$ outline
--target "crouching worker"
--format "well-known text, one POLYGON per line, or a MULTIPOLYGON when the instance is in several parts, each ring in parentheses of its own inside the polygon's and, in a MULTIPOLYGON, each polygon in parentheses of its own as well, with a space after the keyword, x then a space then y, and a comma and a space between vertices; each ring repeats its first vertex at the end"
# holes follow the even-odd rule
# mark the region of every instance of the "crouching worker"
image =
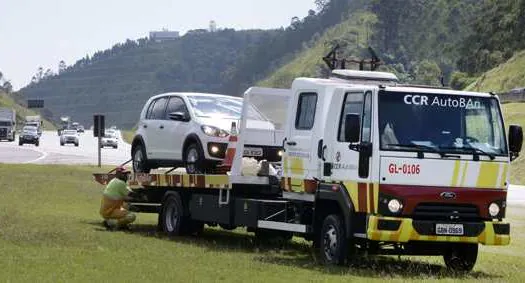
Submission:
POLYGON ((111 180, 106 187, 103 192, 100 210, 100 215, 104 218, 103 225, 108 229, 112 230, 121 228, 125 229, 129 228, 129 224, 135 221, 136 217, 134 213, 128 211, 129 205, 125 202, 132 199, 131 196, 133 193, 127 185, 128 176, 131 172, 123 167, 118 167, 116 170, 116 177, 111 180))

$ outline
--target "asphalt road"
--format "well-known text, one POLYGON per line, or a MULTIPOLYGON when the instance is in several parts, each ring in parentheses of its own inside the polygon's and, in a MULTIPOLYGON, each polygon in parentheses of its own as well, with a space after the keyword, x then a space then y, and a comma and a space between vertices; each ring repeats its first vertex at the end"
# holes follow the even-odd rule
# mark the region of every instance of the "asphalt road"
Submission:
MULTIPOLYGON (((0 142, 0 163, 24 163, 47 164, 89 164, 94 165, 98 164, 98 150, 97 146, 98 142, 97 138, 93 137, 93 134, 90 130, 80 134, 79 139, 79 147, 75 147, 72 143, 60 147, 60 140, 56 131, 45 131, 41 136, 39 148, 31 144, 18 145, 18 138, 13 142, 0 142)), ((131 147, 120 138, 118 149, 108 148, 102 148, 102 165, 117 165, 129 160, 131 147)))

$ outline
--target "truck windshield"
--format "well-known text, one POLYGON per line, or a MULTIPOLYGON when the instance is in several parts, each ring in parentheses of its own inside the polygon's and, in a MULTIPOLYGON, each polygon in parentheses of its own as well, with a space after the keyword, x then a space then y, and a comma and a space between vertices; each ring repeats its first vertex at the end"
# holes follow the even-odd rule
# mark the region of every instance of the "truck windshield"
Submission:
POLYGON ((425 93, 416 93, 385 91, 379 91, 379 120, 380 146, 382 150, 409 151, 419 151, 484 154, 491 156, 499 155, 504 156, 508 155, 500 110, 497 99, 493 97, 463 96, 456 95, 425 93))
POLYGON ((12 122, 8 121, 0 121, 0 126, 7 127, 8 127, 12 126, 12 122))

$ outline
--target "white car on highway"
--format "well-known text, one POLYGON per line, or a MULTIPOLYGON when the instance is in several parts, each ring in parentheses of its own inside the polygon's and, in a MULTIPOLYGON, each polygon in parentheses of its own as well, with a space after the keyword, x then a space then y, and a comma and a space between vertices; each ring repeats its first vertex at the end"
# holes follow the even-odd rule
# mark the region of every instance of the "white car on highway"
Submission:
POLYGON ((101 148, 108 147, 118 148, 118 136, 115 130, 110 129, 106 129, 105 132, 104 137, 101 138, 101 142, 100 146, 101 148))
MULTIPOLYGON (((239 122, 240 118, 243 98, 214 94, 192 93, 166 93, 151 97, 145 104, 140 115, 137 130, 133 139, 131 153, 133 161, 133 168, 135 172, 149 172, 152 168, 184 166, 189 174, 203 173, 212 169, 224 158, 228 143, 232 122, 239 122)), ((281 148, 251 147, 245 155, 268 159, 277 158, 281 148)), ((267 128, 273 126, 256 108, 250 108, 248 115, 251 122, 256 127, 267 128)))
POLYGON ((77 148, 79 145, 79 135, 77 131, 78 130, 64 130, 61 132, 60 139, 60 145, 63 146, 66 144, 74 144, 77 148))

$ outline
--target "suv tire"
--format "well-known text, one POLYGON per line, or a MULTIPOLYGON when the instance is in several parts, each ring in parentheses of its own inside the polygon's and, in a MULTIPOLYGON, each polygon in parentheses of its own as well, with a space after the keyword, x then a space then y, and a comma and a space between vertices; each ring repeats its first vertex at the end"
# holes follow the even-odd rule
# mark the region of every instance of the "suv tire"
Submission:
POLYGON ((205 172, 204 163, 204 154, 202 149, 198 143, 191 143, 185 150, 183 155, 184 157, 184 163, 187 174, 202 174, 205 172))
POLYGON ((133 171, 139 173, 149 173, 151 169, 149 167, 147 163, 146 152, 144 145, 140 144, 133 149, 132 156, 133 171))

